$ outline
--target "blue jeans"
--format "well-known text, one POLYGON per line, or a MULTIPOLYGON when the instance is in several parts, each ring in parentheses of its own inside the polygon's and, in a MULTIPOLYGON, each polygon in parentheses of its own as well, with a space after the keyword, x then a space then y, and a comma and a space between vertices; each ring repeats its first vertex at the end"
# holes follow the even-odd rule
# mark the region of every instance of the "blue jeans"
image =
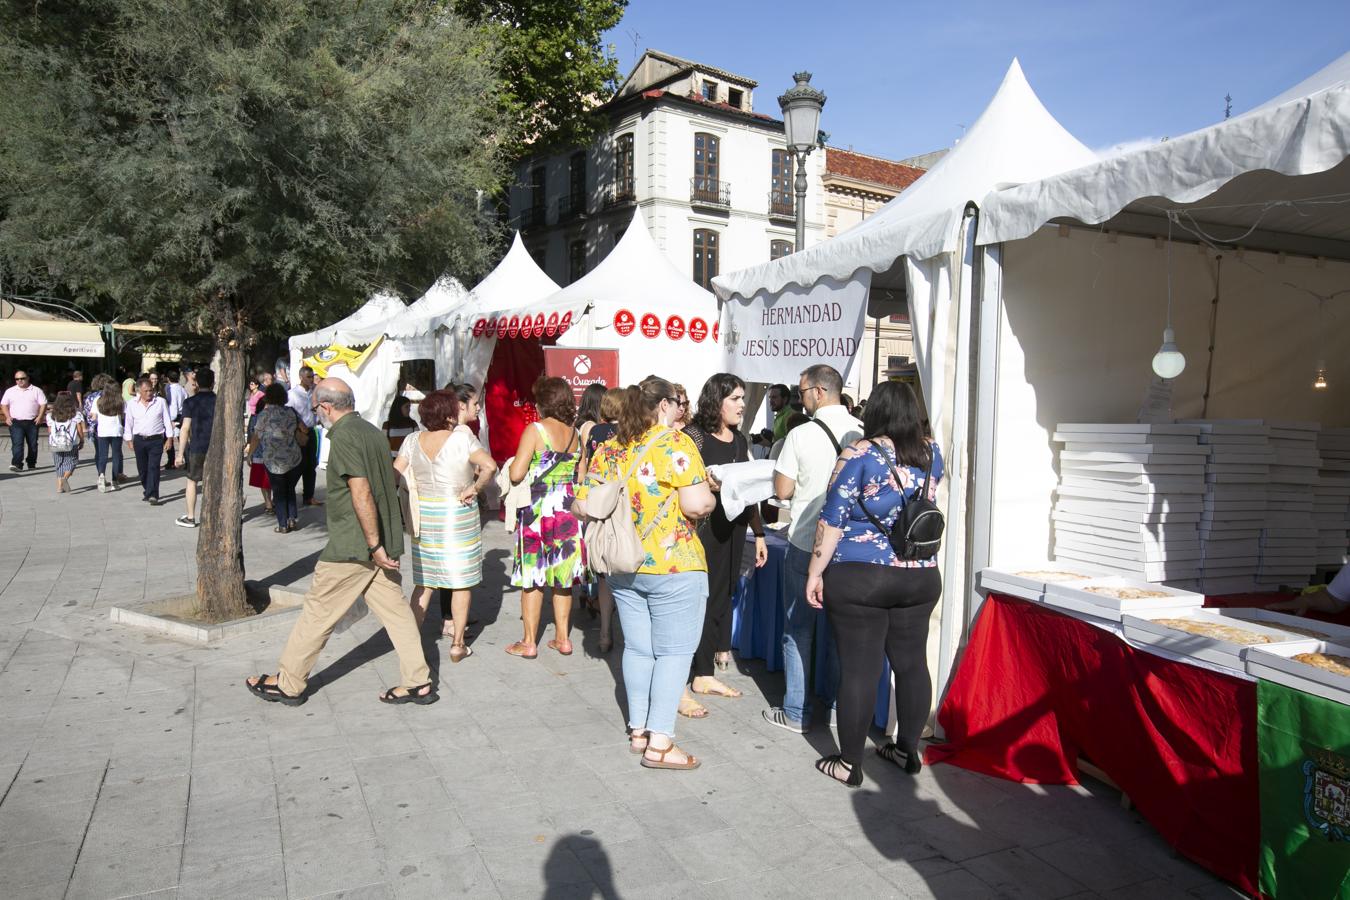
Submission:
POLYGON ((673 738, 678 705, 688 679, 692 658, 701 638, 708 591, 707 572, 694 571, 675 574, 620 574, 607 577, 623 629, 625 645, 622 668, 627 695, 630 729, 642 729, 673 738))
MULTIPOLYGON (((808 688, 808 677, 813 657, 815 631, 821 611, 809 605, 806 599, 806 586, 811 553, 789 544, 784 565, 782 598, 785 615, 784 633, 782 638, 783 662, 786 683, 783 708, 788 717, 806 727, 810 725, 812 705, 808 688)), ((838 655, 832 652, 827 654, 829 662, 829 683, 831 696, 835 693, 838 683, 838 655)))
POLYGON ((37 440, 38 436, 38 429, 36 420, 11 420, 9 427, 12 447, 12 466, 23 467, 25 460, 25 445, 27 452, 27 465, 29 469, 35 468, 38 454, 37 440))
POLYGON ((111 460, 112 466, 111 477, 115 478, 123 475, 122 437, 97 437, 94 439, 95 459, 97 473, 101 476, 105 475, 107 465, 111 460))

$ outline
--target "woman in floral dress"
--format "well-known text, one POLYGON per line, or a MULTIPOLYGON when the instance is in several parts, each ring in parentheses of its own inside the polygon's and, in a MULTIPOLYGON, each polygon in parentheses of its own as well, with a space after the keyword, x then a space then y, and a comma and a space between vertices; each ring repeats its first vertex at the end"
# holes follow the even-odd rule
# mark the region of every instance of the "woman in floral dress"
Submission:
POLYGON ((529 479, 531 490, 531 506, 519 510, 511 584, 522 589, 523 639, 508 646, 506 652, 529 659, 537 658, 537 639, 545 589, 552 593, 556 637, 546 645, 565 656, 574 652, 569 633, 573 585, 589 583, 591 577, 587 567, 579 522, 571 511, 574 494, 574 475, 580 451, 579 434, 571 424, 576 416, 572 388, 561 377, 540 378, 532 389, 540 420, 524 431, 508 473, 514 485, 529 479))

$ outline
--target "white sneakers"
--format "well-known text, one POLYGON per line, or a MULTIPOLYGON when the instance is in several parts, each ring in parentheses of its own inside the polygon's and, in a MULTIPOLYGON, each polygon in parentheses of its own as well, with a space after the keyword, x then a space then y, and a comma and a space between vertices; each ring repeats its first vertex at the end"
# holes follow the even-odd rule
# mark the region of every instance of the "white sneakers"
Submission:
POLYGON ((100 474, 98 477, 97 488, 99 492, 107 492, 108 488, 106 479, 104 475, 100 474))

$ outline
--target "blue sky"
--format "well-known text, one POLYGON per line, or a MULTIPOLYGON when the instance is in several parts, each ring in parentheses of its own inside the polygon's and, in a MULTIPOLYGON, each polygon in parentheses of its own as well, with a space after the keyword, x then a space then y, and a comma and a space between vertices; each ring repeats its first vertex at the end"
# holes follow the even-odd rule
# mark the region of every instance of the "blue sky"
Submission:
POLYGON ((835 145, 889 158, 903 158, 951 145, 985 106, 1014 56, 1018 57, 1034 90, 1059 122, 1094 150, 1130 141, 1182 134, 1223 119, 1224 95, 1231 92, 1235 114, 1264 102, 1350 50, 1350 2, 1200 2, 1193 0, 1122 2, 963 2, 943 4, 729 0, 714 4, 632 0, 624 19, 609 35, 625 75, 645 47, 650 47, 710 64, 757 80, 755 110, 779 116, 776 97, 792 83, 791 73, 804 66, 829 97, 820 123, 835 145))

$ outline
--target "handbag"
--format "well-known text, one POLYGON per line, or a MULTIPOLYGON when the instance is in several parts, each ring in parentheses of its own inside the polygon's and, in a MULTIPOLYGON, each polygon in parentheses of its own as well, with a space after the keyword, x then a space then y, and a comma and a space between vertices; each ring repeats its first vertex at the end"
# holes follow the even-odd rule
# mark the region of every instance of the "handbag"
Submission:
POLYGON ((628 483, 646 456, 649 449, 669 429, 663 429, 640 448, 628 470, 619 480, 602 481, 590 487, 584 501, 574 501, 572 512, 587 519, 584 536, 590 567, 599 575, 627 574, 637 572, 648 559, 642 541, 662 517, 676 490, 672 492, 658 509, 653 520, 644 533, 639 534, 632 517, 628 483))

